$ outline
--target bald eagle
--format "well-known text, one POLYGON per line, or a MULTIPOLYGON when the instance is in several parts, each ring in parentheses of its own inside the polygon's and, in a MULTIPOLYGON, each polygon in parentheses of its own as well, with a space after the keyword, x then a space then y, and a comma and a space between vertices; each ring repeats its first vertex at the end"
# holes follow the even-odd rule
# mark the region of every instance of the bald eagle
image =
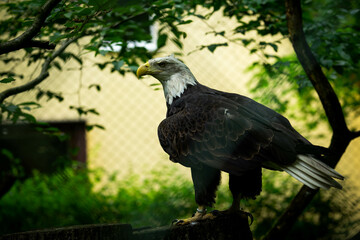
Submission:
POLYGON ((233 203, 228 211, 238 211, 240 207, 240 199, 254 198, 260 194, 262 186, 262 167, 273 170, 284 171, 312 189, 333 187, 341 189, 341 185, 332 178, 343 179, 345 178, 320 160, 323 148, 313 145, 293 128, 286 118, 269 108, 247 97, 241 95, 219 91, 200 84, 186 65, 173 56, 152 59, 138 68, 136 76, 150 75, 159 80, 163 87, 167 106, 166 118, 161 122, 158 128, 158 137, 161 145, 172 161, 191 168, 191 173, 195 191, 195 201, 199 205, 192 218, 179 221, 178 224, 183 224, 207 218, 206 207, 211 206, 215 203, 216 190, 220 182, 220 171, 227 172, 229 176, 229 187, 233 197, 233 203))

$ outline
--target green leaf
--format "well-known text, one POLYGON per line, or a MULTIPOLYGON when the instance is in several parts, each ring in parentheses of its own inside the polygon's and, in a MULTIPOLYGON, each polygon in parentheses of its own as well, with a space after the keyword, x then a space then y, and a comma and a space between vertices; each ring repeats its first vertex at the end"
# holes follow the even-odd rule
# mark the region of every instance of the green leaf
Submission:
POLYGON ((173 41, 171 42, 174 42, 181 50, 183 48, 183 44, 182 43, 179 39, 175 38, 170 39, 173 41))
POLYGON ((252 54, 258 51, 258 49, 256 48, 254 48, 250 50, 250 54, 252 54))
POLYGON ((108 53, 110 52, 106 50, 99 50, 99 55, 100 53, 103 57, 104 56, 108 53))
POLYGON ((7 158, 11 160, 14 159, 14 155, 9 150, 5 149, 1 149, 1 153, 7 157, 7 158))
POLYGON ((81 10, 78 14, 80 16, 85 16, 89 15, 93 13, 93 10, 90 8, 85 8, 81 10))
POLYGON ((39 90, 37 94, 36 95, 36 100, 40 100, 42 97, 43 95, 44 97, 44 92, 40 90, 40 92, 39 90))
POLYGON ((183 21, 183 20, 177 25, 182 25, 191 23, 192 21, 193 20, 189 20, 183 21))
POLYGON ((97 84, 92 84, 88 87, 89 89, 94 88, 98 91, 101 91, 101 86, 97 84))
POLYGON ((107 65, 108 64, 110 63, 108 62, 106 62, 102 64, 100 63, 95 64, 101 69, 99 70, 103 70, 107 65))
POLYGON ((60 71, 62 70, 62 68, 59 62, 57 61, 55 61, 51 64, 54 66, 60 71))
POLYGON ((213 53, 217 47, 225 46, 229 46, 228 45, 227 43, 220 43, 218 44, 212 44, 207 46, 207 48, 209 51, 213 53))
POLYGON ((214 34, 214 36, 220 35, 223 36, 225 35, 225 31, 219 31, 221 32, 213 31, 209 31, 211 32, 206 32, 205 35, 212 34, 214 34))
POLYGON ((22 112, 21 114, 28 122, 32 123, 36 123, 36 119, 33 115, 22 112))
POLYGON ((65 52, 59 55, 59 56, 65 63, 68 59, 72 58, 76 61, 81 65, 83 64, 82 59, 74 54, 70 52, 65 52))
POLYGON ((160 48, 164 46, 165 46, 166 42, 168 38, 169 37, 165 34, 160 34, 162 35, 159 35, 157 42, 157 47, 160 48))
POLYGON ((92 124, 94 125, 87 125, 86 128, 87 131, 93 130, 94 128, 98 128, 104 130, 105 130, 105 127, 101 125, 97 124, 92 124))
POLYGON ((90 109, 86 111, 89 113, 91 113, 95 115, 100 115, 99 112, 98 112, 94 109, 90 109))
POLYGON ((124 65, 124 61, 122 60, 118 61, 113 61, 112 63, 114 67, 115 70, 119 71, 122 66, 124 65))
POLYGON ((35 102, 24 102, 19 104, 17 105, 19 106, 30 105, 34 105, 39 106, 41 105, 35 102))
POLYGON ((18 106, 22 106, 22 108, 30 111, 32 109, 31 106, 33 106, 35 108, 40 108, 41 106, 41 105, 35 102, 25 102, 18 104, 18 106))
POLYGON ((80 106, 80 107, 73 106, 69 106, 69 108, 77 111, 80 117, 82 115, 88 115, 86 114, 91 113, 95 115, 101 115, 94 109, 85 109, 85 108, 80 106))
POLYGON ((55 32, 54 34, 50 36, 50 43, 56 43, 60 41, 62 39, 67 37, 67 35, 62 34, 58 32, 55 32))
MULTIPOLYGON (((245 47, 249 45, 250 43, 256 41, 253 39, 238 39, 241 40, 242 43, 245 47)), ((237 38, 236 40, 238 40, 237 38)))
POLYGON ((134 65, 129 65, 128 67, 133 73, 137 73, 136 72, 138 68, 138 66, 134 65))
POLYGON ((6 106, 5 109, 9 112, 14 113, 20 108, 16 105, 11 104, 11 105, 6 106))
POLYGON ((0 79, 0 83, 9 83, 15 81, 15 79, 11 77, 7 77, 9 78, 5 78, 1 80, 0 79))
POLYGON ((272 43, 268 43, 268 45, 270 45, 274 50, 276 53, 278 50, 278 46, 276 44, 272 43))
POLYGON ((72 17, 72 12, 68 12, 64 14, 65 17, 69 19, 73 18, 72 17))
POLYGON ((205 16, 198 14, 193 14, 193 16, 195 16, 203 20, 207 19, 206 18, 205 16))

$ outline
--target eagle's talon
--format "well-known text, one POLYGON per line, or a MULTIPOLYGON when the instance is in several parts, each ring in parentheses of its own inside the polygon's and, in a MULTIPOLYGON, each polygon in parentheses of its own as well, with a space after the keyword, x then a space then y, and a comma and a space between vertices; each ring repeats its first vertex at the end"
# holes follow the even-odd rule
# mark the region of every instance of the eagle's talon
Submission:
POLYGON ((174 219, 171 224, 172 225, 176 225, 182 222, 184 222, 184 221, 180 219, 181 220, 177 219, 174 219))
POLYGON ((249 212, 247 212, 243 211, 243 212, 246 216, 250 218, 250 222, 249 226, 251 226, 254 220, 254 219, 253 215, 249 212))
POLYGON ((174 226, 181 226, 185 225, 190 224, 193 222, 188 219, 183 219, 185 220, 179 219, 181 220, 176 219, 176 222, 172 221, 175 222, 171 225, 174 226))

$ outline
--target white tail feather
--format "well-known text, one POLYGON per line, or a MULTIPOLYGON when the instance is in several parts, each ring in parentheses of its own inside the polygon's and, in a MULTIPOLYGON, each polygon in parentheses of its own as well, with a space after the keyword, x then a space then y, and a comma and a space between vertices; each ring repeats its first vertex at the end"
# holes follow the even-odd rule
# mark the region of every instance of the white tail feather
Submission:
POLYGON ((300 161, 298 161, 299 165, 301 165, 303 167, 302 170, 303 171, 314 178, 315 178, 320 181, 326 184, 330 181, 335 181, 332 178, 325 174, 321 172, 316 172, 316 170, 312 169, 308 166, 300 161))
POLYGON ((283 167, 283 170, 304 184, 313 189, 320 188, 329 189, 330 187, 334 187, 340 189, 343 187, 336 181, 332 178, 335 178, 343 180, 344 178, 343 176, 327 165, 311 156, 307 155, 298 155, 298 158, 292 165, 283 167))
POLYGON ((298 155, 299 160, 300 160, 308 164, 314 168, 315 168, 329 176, 342 180, 344 179, 344 177, 333 169, 324 163, 316 159, 311 156, 307 155, 298 155))
POLYGON ((297 168, 297 167, 290 166, 286 167, 289 169, 298 176, 310 183, 314 186, 319 187, 326 189, 328 189, 330 188, 329 184, 325 183, 321 182, 323 181, 319 181, 316 179, 318 178, 312 177, 317 175, 309 175, 302 169, 297 168))
POLYGON ((313 189, 317 189, 318 187, 311 183, 307 181, 307 180, 300 176, 295 173, 294 172, 287 168, 286 168, 283 170, 293 177, 307 186, 313 189))

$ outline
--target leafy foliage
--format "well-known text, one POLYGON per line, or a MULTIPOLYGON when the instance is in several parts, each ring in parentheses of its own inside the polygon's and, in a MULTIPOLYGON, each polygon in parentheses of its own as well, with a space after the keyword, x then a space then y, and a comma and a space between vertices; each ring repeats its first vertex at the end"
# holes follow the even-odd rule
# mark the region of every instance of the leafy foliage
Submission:
MULTIPOLYGON (((132 44, 141 41, 151 41, 150 32, 146 30, 157 21, 160 25, 157 42, 158 49, 164 46, 168 40, 173 41, 178 47, 182 48, 181 40, 188 35, 179 29, 180 25, 192 23, 186 17, 188 15, 195 16, 204 21, 217 11, 222 11, 224 16, 237 19, 237 24, 230 32, 220 31, 214 31, 206 33, 224 37, 225 42, 211 44, 206 46, 200 46, 197 50, 208 49, 211 53, 221 46, 226 46, 230 43, 239 44, 249 49, 250 53, 264 57, 257 64, 261 65, 266 69, 265 73, 271 78, 275 75, 285 76, 283 72, 276 72, 278 66, 285 63, 277 56, 268 52, 278 52, 280 41, 270 41, 259 40, 244 33, 254 32, 262 36, 279 36, 286 37, 287 33, 285 7, 274 0, 248 1, 209 1, 205 0, 189 1, 126 1, 120 4, 113 1, 85 0, 81 1, 62 2, 54 8, 35 40, 48 41, 52 44, 59 45, 63 41, 71 38, 89 36, 84 48, 96 54, 104 54, 108 51, 104 47, 112 48, 114 44, 121 47, 119 52, 111 55, 111 60, 96 64, 102 70, 107 67, 121 74, 128 72, 134 72, 139 61, 143 61, 151 57, 156 52, 148 52, 145 48, 132 44), (204 15, 198 13, 197 8, 200 5, 212 11, 204 15), (271 67, 273 72, 269 75, 271 67), (170 37, 168 30, 172 33, 170 37)), ((307 1, 303 4, 304 28, 307 39, 320 64, 326 69, 327 76, 331 80, 341 99, 346 113, 353 112, 360 100, 357 96, 359 91, 358 76, 360 50, 358 40, 359 36, 358 28, 360 12, 359 4, 353 1, 347 1, 347 4, 324 0, 322 1, 307 1), (315 11, 321 7, 322 12, 315 11)), ((3 37, 2 42, 15 37, 34 23, 34 16, 37 16, 40 7, 44 4, 43 0, 31 1, 7 2, 0 4, 0 8, 5 9, 7 17, 0 22, 0 29, 3 37)), ((5 64, 11 61, 26 61, 30 65, 43 59, 53 51, 35 47, 26 47, 23 59, 14 59, 12 55, 6 54, 0 58, 5 64)), ((1 73, 0 85, 16 82, 19 77, 11 71, 1 73)), ((58 57, 64 62, 73 59, 81 66, 83 62, 80 56, 69 52, 65 52, 58 57)), ((47 94, 49 99, 54 97, 62 101, 61 93, 55 94, 51 91, 39 89, 38 99, 47 94)), ((298 93, 303 94, 303 91, 309 84, 302 75, 299 75, 298 93)), ((304 100, 305 105, 313 105, 317 97, 310 97, 304 100)), ((61 69, 60 61, 55 61, 49 66, 61 69)), ((286 108, 286 101, 281 108, 286 108)), ((324 119, 321 114, 318 118, 324 119)), ((289 75, 290 83, 293 81, 289 75)))
MULTIPOLYGON (((358 115, 360 102, 359 94, 360 90, 359 79, 359 44, 357 40, 359 37, 359 29, 360 5, 350 0, 347 4, 324 0, 326 1, 306 1, 303 6, 304 31, 307 39, 315 56, 322 67, 327 77, 332 84, 341 102, 345 115, 353 114, 358 115), (322 11, 317 11, 320 7, 322 11)), ((283 89, 275 94, 268 94, 276 107, 281 113, 288 109, 296 109, 296 113, 292 112, 289 116, 306 121, 305 125, 310 130, 316 128, 320 120, 326 120, 324 112, 321 108, 320 104, 311 84, 308 80, 301 68, 300 64, 295 57, 289 57, 281 58, 275 57, 275 63, 269 63, 268 61, 255 63, 254 66, 260 67, 261 65, 262 69, 253 81, 253 86, 252 90, 257 96, 261 96, 267 87, 270 89, 283 89), (296 97, 296 106, 289 101, 289 96, 296 97), (286 87, 282 84, 287 83, 286 87)))
POLYGON ((4 180, 3 177, 5 177, 8 175, 13 176, 16 178, 23 178, 25 174, 24 175, 24 170, 21 164, 20 159, 16 158, 12 153, 12 152, 4 148, 2 150, 1 148, 0 156, 2 159, 2 165, 3 169, 0 173, 0 179, 4 180))
POLYGON ((35 117, 31 114, 29 112, 31 109, 39 107, 40 105, 34 102, 24 102, 26 103, 14 104, 8 103, 0 104, 1 113, 0 118, 0 125, 3 120, 6 121, 13 121, 11 122, 15 123, 18 121, 23 121, 33 123, 37 122, 36 121, 35 117))
MULTIPOLYGON (((180 48, 182 47, 181 38, 186 37, 185 33, 180 31, 178 26, 191 22, 183 20, 183 16, 188 6, 184 3, 169 1, 129 1, 119 2, 113 1, 83 0, 81 1, 62 1, 54 7, 48 16, 44 16, 46 20, 31 42, 34 46, 24 44, 18 58, 14 58, 14 55, 10 53, 2 54, 0 58, 4 65, 16 62, 25 62, 29 66, 41 63, 54 52, 53 48, 60 46, 65 42, 72 39, 77 40, 83 38, 87 40, 82 42, 83 48, 95 54, 106 54, 116 45, 120 47, 120 51, 110 55, 109 60, 96 64, 102 70, 109 66, 111 72, 117 72, 123 75, 127 72, 135 72, 139 62, 152 57, 160 48, 164 46, 169 38, 169 32, 173 34, 170 40, 176 43, 180 48), (150 52, 141 45, 136 44, 141 41, 148 42, 153 38, 149 29, 156 21, 161 25, 158 31, 158 46, 154 52, 150 52)), ((0 8, 6 15, 0 22, 0 30, 1 34, 0 45, 19 36, 23 32, 31 28, 36 22, 38 17, 42 14, 41 7, 47 2, 42 0, 34 1, 13 1, 0 3, 0 8)), ((75 60, 81 67, 83 63, 82 54, 76 54, 65 50, 59 54, 57 58, 53 59, 44 71, 49 71, 52 67, 62 71, 62 64, 70 60, 75 60)), ((10 89, 14 86, 12 83, 20 84, 19 79, 25 78, 10 67, 1 73, 0 83, 1 89, 10 89)), ((37 88, 37 101, 46 96, 49 100, 53 98, 63 102, 62 93, 55 93, 54 91, 37 88)), ((2 108, 11 112, 6 104, 1 101, 2 108)), ((71 108, 82 114, 79 110, 81 106, 71 108)), ((101 87, 97 84, 96 89, 101 92, 101 87)), ((19 119, 14 117, 13 123, 19 119)), ((8 114, 8 118, 15 115, 8 114)), ((33 79, 25 79, 29 81, 33 79)))
MULTIPOLYGON (((108 69, 123 75, 128 72, 135 72, 139 61, 143 62, 154 55, 169 39, 177 44, 180 49, 182 46, 181 39, 187 37, 185 33, 179 30, 178 26, 191 23, 182 19, 187 8, 185 4, 175 1, 131 1, 91 0, 69 1, 43 0, 18 1, 6 1, 0 3, 0 10, 3 17, 0 21, 0 60, 2 68, 0 74, 0 124, 25 122, 33 124, 38 124, 36 119, 32 114, 31 110, 42 106, 38 102, 44 99, 64 102, 64 94, 53 89, 45 89, 38 85, 47 78, 51 69, 63 70, 63 65, 72 59, 81 70, 84 63, 84 52, 104 55, 110 52, 105 61, 96 64, 102 70, 108 69), (156 21, 159 25, 157 47, 154 51, 150 52, 138 42, 149 42, 153 37, 149 29, 156 21), (36 90, 36 97, 32 102, 18 103, 13 102, 9 97, 30 90, 36 90), (25 41, 17 49, 9 48, 9 43, 13 43, 26 33, 33 29, 38 29, 31 38, 25 41), (70 43, 75 43, 79 44, 80 39, 83 51, 76 53, 66 50, 70 43), (23 76, 23 65, 35 69, 34 73, 23 76), (48 12, 43 10, 50 2, 53 6, 48 12), (116 53, 112 50, 114 46, 119 46, 120 50, 116 53), (34 77, 35 71, 40 69, 40 75, 34 77)), ((84 106, 70 104, 69 108, 77 113, 80 118, 90 114, 101 115, 95 108, 84 106)), ((96 89, 99 93, 102 87, 98 84, 92 84, 84 87, 89 90, 96 89)), ((95 128, 104 129, 100 124, 93 124, 86 127, 87 131, 95 128)))
POLYGON ((174 177, 162 174, 158 171, 152 172, 149 179, 144 179, 134 175, 130 175, 120 180, 116 180, 116 173, 106 176, 103 171, 93 171, 68 169, 52 176, 35 173, 33 177, 22 182, 18 182, 6 196, 0 200, 0 222, 2 222, 0 233, 12 232, 49 227, 74 225, 79 224, 120 222, 130 223, 135 227, 168 225, 174 218, 181 216, 186 217, 195 207, 194 201, 188 201, 184 199, 194 199, 192 183, 184 181, 175 169, 170 170, 174 177), (102 186, 102 181, 107 181, 107 184, 102 186), (94 192, 93 187, 97 188, 103 186, 94 192))
MULTIPOLYGON (((185 218, 190 216, 196 208, 191 180, 185 178, 175 167, 163 166, 168 174, 163 174, 164 169, 160 168, 149 172, 146 176, 139 176, 131 174, 119 180, 116 173, 108 174, 101 170, 91 171, 83 169, 78 169, 74 164, 74 168, 68 168, 51 176, 38 173, 23 182, 17 182, 10 192, 0 200, 0 234, 52 227, 57 227, 82 224, 119 222, 132 224, 133 227, 156 226, 168 225, 176 218, 185 218)), ((331 193, 318 195, 291 234, 303 238, 324 238, 338 234, 347 237, 348 231, 358 220, 351 218, 353 211, 352 205, 344 205, 342 201, 335 201, 331 193), (348 228, 343 229, 344 223, 348 224, 348 228), (304 232, 304 225, 309 230, 304 232), (325 231, 317 231, 321 228, 325 231)), ((263 192, 256 200, 242 201, 243 210, 251 212, 255 220, 252 226, 252 230, 255 238, 263 236, 273 223, 274 219, 282 212, 295 193, 299 185, 292 180, 290 176, 268 171, 264 171, 263 192)), ((231 195, 226 184, 222 184, 220 188, 215 208, 221 210, 226 209, 231 204, 231 195)), ((295 237, 291 239, 300 239, 295 237)))
MULTIPOLYGON (((198 50, 206 49, 213 53, 219 47, 225 47, 232 43, 240 45, 248 49, 251 54, 257 54, 262 59, 253 65, 253 69, 259 71, 252 85, 254 94, 260 94, 267 104, 281 112, 297 118, 306 119, 306 126, 310 129, 315 129, 320 119, 325 119, 325 115, 309 82, 302 71, 298 62, 293 56, 282 58, 276 55, 281 41, 287 34, 285 7, 276 0, 210 1, 206 0, 186 1, 121 1, 121 4, 108 0, 82 0, 80 1, 63 1, 54 8, 33 40, 37 41, 38 46, 25 46, 18 55, 8 54, 0 55, 0 61, 6 66, 10 63, 25 63, 29 66, 41 65, 48 58, 67 41, 85 39, 84 49, 97 55, 103 55, 107 53, 104 47, 112 48, 116 45, 120 47, 120 52, 111 54, 111 58, 96 65, 102 70, 108 69, 123 75, 128 72, 134 72, 139 61, 143 62, 152 56, 169 41, 175 43, 180 50, 183 46, 182 41, 188 34, 180 30, 179 26, 192 23, 184 17, 191 15, 205 22, 215 12, 222 11, 225 16, 237 20, 237 25, 229 32, 215 30, 207 33, 223 37, 223 42, 200 46, 198 50), (141 41, 150 41, 152 35, 146 30, 155 22, 159 23, 157 43, 158 49, 151 53, 135 43, 141 41), (270 41, 260 40, 244 33, 255 32, 262 36, 279 36, 279 41, 270 41), (197 11, 197 5, 210 9, 204 16, 197 11), (276 94, 268 89, 281 89, 276 94)), ((73 168, 53 176, 38 174, 22 182, 17 182, 15 186, 0 202, 1 232, 26 230, 36 228, 92 223, 120 221, 129 222, 135 226, 168 224, 175 217, 191 215, 195 206, 183 199, 193 199, 191 183, 178 177, 175 170, 171 180, 157 171, 147 182, 135 176, 121 182, 111 177, 111 182, 118 187, 114 194, 109 193, 111 187, 106 186, 94 193, 93 188, 105 176, 97 172, 75 174, 73 168)), ((360 7, 358 2, 348 0, 340 2, 325 0, 303 2, 304 30, 312 49, 341 100, 344 112, 348 114, 359 110, 359 57, 360 53, 359 40, 360 7)), ((244 203, 257 218, 254 232, 255 236, 262 236, 283 209, 284 204, 294 193, 294 186, 285 178, 279 187, 278 179, 269 174, 264 186, 264 193, 254 204, 244 203)), ((4 18, 0 21, 0 44, 16 37, 33 25, 45 0, 0 2, 0 9, 6 13, 4 18)), ((328 216, 342 214, 336 211, 344 208, 338 203, 330 203, 329 198, 325 204, 317 202, 300 224, 310 229, 309 224, 320 226, 335 226, 328 216), (334 205, 321 212, 319 206, 329 206, 334 205)), ((10 101, 0 101, 1 115, 0 121, 25 121, 35 123, 36 119, 30 113, 31 109, 41 106, 35 102, 14 104, 10 101)), ((0 89, 10 89, 21 80, 32 80, 9 68, 0 73, 0 89)), ((57 58, 53 59, 46 70, 53 68, 61 70, 63 63, 73 59, 81 68, 84 63, 81 55, 74 54, 65 50, 57 58)), ((44 97, 63 101, 63 95, 52 90, 37 88, 37 101, 44 97)), ((99 114, 95 109, 85 106, 69 106, 81 116, 88 114, 99 114)), ((0 153, 12 161, 16 162, 11 153, 4 150, 0 153)), ((101 91, 101 85, 89 85, 88 90, 101 91)), ((219 199, 230 199, 221 189, 219 199)), ((95 124, 88 129, 102 126, 95 124)), ((315 233, 309 231, 313 239, 315 233)), ((330 234, 322 231, 318 234, 330 234)))
MULTIPOLYGON (((319 120, 326 120, 325 116, 315 92, 310 82, 302 70, 299 61, 293 56, 279 58, 277 53, 282 40, 287 38, 288 31, 286 24, 285 4, 272 0, 250 1, 214 1, 199 0, 192 4, 200 4, 211 11, 207 14, 189 13, 205 22, 215 12, 222 11, 224 16, 237 19, 237 23, 231 31, 216 30, 212 26, 207 25, 214 30, 208 33, 223 37, 225 41, 217 44, 221 47, 231 43, 247 48, 250 54, 258 54, 259 60, 249 69, 258 71, 251 84, 252 91, 259 100, 268 105, 283 113, 287 110, 293 110, 288 116, 306 121, 306 127, 311 131, 318 126, 319 120), (253 37, 252 32, 256 32, 260 36, 266 37, 271 36, 277 40, 268 41, 261 38, 253 37), (273 89, 281 89, 281 91, 269 92, 273 89), (297 102, 289 100, 295 97, 297 102), (308 122, 308 116, 312 117, 308 122)), ((359 62, 359 37, 360 7, 359 3, 353 1, 337 2, 324 0, 305 1, 302 5, 305 36, 317 60, 323 68, 327 77, 333 86, 341 102, 345 115, 354 114, 358 115, 360 110, 359 62)), ((218 45, 214 44, 210 46, 200 46, 198 50, 207 49, 213 52, 218 45)))

